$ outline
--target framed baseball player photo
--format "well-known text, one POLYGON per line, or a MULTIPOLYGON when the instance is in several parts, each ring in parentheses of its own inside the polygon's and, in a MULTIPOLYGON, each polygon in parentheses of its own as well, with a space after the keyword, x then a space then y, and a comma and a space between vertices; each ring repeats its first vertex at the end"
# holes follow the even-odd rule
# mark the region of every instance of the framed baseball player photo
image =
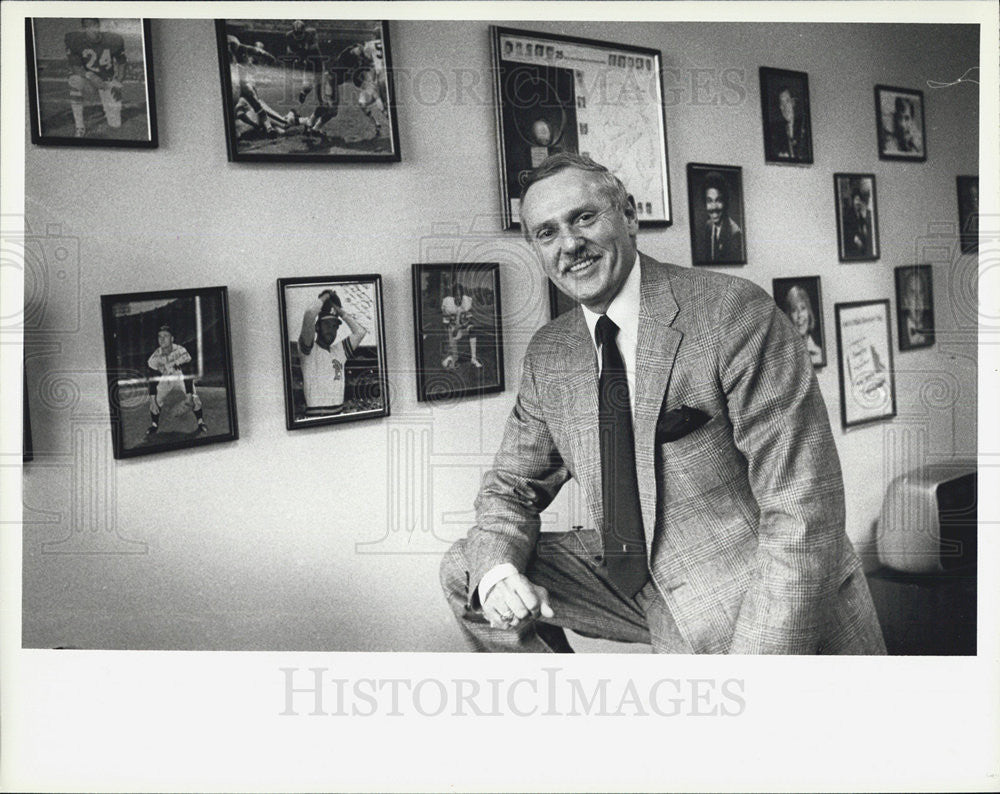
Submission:
POLYGON ((105 295, 101 296, 107 376, 114 456, 119 459, 238 439, 238 429, 232 361, 227 287, 216 287, 105 295))
POLYGON ((401 160, 388 27, 385 20, 273 19, 216 19, 216 32, 229 161, 252 162, 392 162, 401 160))
POLYGON ((414 312, 417 376, 417 397, 419 401, 432 401, 499 392, 505 389, 499 271, 499 263, 433 263, 413 265, 414 312))
POLYGON ((149 19, 130 18, 76 18, 47 17, 26 19, 26 39, 28 98, 32 143, 63 146, 154 148, 158 145, 149 19))
POLYGON ((490 26, 497 109, 497 132, 503 229, 519 229, 520 195, 524 177, 550 155, 563 152, 585 155, 607 166, 624 184, 635 201, 640 227, 670 226, 672 219, 667 158, 662 56, 659 50, 554 34, 490 26))
POLYGON ((286 428, 290 430, 388 416, 390 412, 381 276, 376 274, 361 275, 283 278, 277 280, 286 414, 286 428))

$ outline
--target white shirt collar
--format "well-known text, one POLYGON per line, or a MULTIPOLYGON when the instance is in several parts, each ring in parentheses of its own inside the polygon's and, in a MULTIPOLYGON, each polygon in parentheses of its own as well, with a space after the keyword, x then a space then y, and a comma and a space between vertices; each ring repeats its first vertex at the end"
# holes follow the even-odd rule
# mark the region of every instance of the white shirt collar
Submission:
MULTIPOLYGON (((640 303, 641 269, 639 264, 640 258, 637 250, 633 266, 628 277, 619 292, 608 306, 606 314, 620 328, 620 335, 633 340, 637 338, 640 303)), ((601 315, 592 311, 585 306, 581 305, 586 323, 596 349, 596 323, 601 315)))

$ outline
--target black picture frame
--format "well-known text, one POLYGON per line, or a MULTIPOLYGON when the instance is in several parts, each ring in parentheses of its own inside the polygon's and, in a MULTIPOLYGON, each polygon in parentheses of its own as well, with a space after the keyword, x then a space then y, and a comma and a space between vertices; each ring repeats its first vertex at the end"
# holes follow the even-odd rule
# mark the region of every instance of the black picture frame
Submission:
POLYGON ((795 276, 772 279, 772 293, 777 304, 788 317, 796 331, 803 337, 811 361, 817 370, 827 365, 824 319, 821 288, 821 278, 817 276, 795 276))
POLYGON ((875 85, 874 92, 878 149, 879 158, 883 160, 894 160, 923 162, 927 159, 924 93, 919 90, 883 85, 875 85))
POLYGON ((933 346, 935 341, 935 317, 934 313, 932 267, 927 264, 914 264, 897 267, 894 269, 896 297, 897 330, 899 350, 905 351, 933 346))
POLYGON ((581 304, 570 297, 557 288, 555 284, 550 280, 546 278, 546 282, 548 287, 549 311, 550 319, 554 319, 560 315, 575 308, 581 304))
POLYGON ((960 245, 962 253, 971 253, 979 250, 979 176, 961 175, 956 177, 956 186, 958 202, 959 228, 960 245))
POLYGON ((23 390, 23 407, 22 416, 23 424, 22 447, 22 463, 28 463, 34 459, 29 405, 26 372, 22 372, 23 390))
POLYGON ((118 459, 236 440, 238 433, 227 286, 101 295, 101 303, 114 457, 118 459), (157 404, 158 419, 156 433, 151 433, 154 396, 157 404), (168 341, 162 332, 166 326, 171 337, 168 341), (169 340, 169 353, 162 352, 169 340), (198 428, 202 420, 206 430, 198 428))
POLYGON ((882 299, 835 304, 840 393, 841 421, 844 429, 892 418, 896 415, 896 401, 889 301, 882 299))
POLYGON ((876 181, 875 175, 871 173, 834 173, 834 184, 839 262, 856 262, 877 261, 880 257, 880 249, 876 181))
POLYGON ((495 92, 502 223, 504 230, 519 228, 520 193, 524 177, 549 155, 563 151, 587 155, 619 176, 635 199, 640 227, 663 227, 672 223, 661 54, 659 50, 584 38, 493 26, 489 27, 495 92), (626 85, 630 99, 627 104, 619 99, 626 85))
POLYGON ((28 101, 32 143, 39 145, 155 149, 158 141, 150 20, 137 18, 94 18, 30 17, 25 19, 28 101), (97 23, 96 34, 90 33, 93 18, 97 23))
POLYGON ((808 78, 808 73, 761 66, 759 71, 765 162, 784 164, 813 164, 813 149, 808 78))
POLYGON ((389 27, 387 20, 219 19, 215 20, 228 159, 233 162, 328 163, 389 163, 401 160, 389 27), (324 108, 330 108, 336 96, 337 113, 331 116, 315 99, 322 95, 324 108))
POLYGON ((746 231, 742 179, 742 168, 738 166, 695 163, 687 163, 687 177, 692 261, 694 265, 743 265, 747 264, 746 231), (710 213, 709 202, 710 197, 712 213, 718 211, 721 197, 721 214, 718 222, 714 223, 710 213))
POLYGON ((417 394, 418 401, 444 400, 500 392, 505 390, 502 326, 502 312, 499 263, 421 263, 412 265, 417 394), (457 303, 457 285, 462 285, 461 300, 457 303))
POLYGON ((277 283, 285 403, 286 429, 291 430, 390 416, 387 354, 381 276, 377 274, 354 275, 278 278, 277 283), (313 322, 308 324, 319 332, 319 315, 347 313, 351 320, 343 319, 337 324, 336 336, 327 349, 314 339, 308 350, 304 349, 301 336, 307 323, 307 311, 313 322), (361 326, 365 332, 356 345, 352 344, 351 321, 361 326), (336 294, 328 302, 319 296, 328 291, 336 294), (311 389, 306 389, 306 381, 311 378, 311 389))

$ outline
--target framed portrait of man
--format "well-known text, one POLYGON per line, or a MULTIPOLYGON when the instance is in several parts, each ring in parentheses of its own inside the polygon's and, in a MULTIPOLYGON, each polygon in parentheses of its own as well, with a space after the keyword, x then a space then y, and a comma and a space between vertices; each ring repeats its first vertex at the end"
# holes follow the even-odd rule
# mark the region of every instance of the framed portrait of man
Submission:
POLYGON ((505 389, 504 372, 499 267, 499 263, 420 263, 412 267, 417 375, 417 396, 419 401, 432 401, 499 392, 505 389))
POLYGON ((906 160, 923 162, 927 159, 924 117, 924 96, 922 91, 882 85, 876 85, 874 89, 879 158, 885 160, 906 160))
POLYGON ((401 158, 391 59, 388 22, 382 20, 216 19, 216 34, 223 95, 228 157, 232 161, 259 162, 396 162, 401 158))
POLYGON ((888 299, 835 304, 842 427, 848 428, 896 416, 896 400, 888 299))
POLYGON ((26 19, 28 98, 32 143, 45 145, 105 147, 156 148, 158 144, 150 26, 149 19, 125 18, 80 18, 40 17, 26 19))
POLYGON ((231 346, 227 287, 219 287, 102 295, 101 300, 114 457, 125 458, 238 439, 238 432, 231 346))
POLYGON ((835 173, 834 180, 839 261, 843 262, 876 261, 880 256, 875 174, 835 173))
POLYGON ((979 245, 978 239, 979 233, 979 176, 957 176, 957 187, 960 243, 962 253, 969 253, 978 251, 979 245))
POLYGON ((803 341, 814 367, 819 369, 827 364, 826 356, 820 276, 804 276, 772 279, 772 288, 775 301, 790 320, 803 341))
POLYGON ((277 280, 286 416, 286 428, 290 430, 388 416, 390 411, 381 276, 376 274, 282 278, 277 280))
POLYGON ((766 67, 759 68, 764 141, 765 161, 769 163, 808 164, 813 163, 813 152, 808 77, 807 73, 766 67))
POLYGON ((687 172, 690 227, 693 265, 742 265, 747 263, 745 235, 745 221, 741 167, 735 166, 687 163, 687 172))
POLYGON ((552 154, 564 152, 586 155, 601 163, 621 179, 637 203, 640 227, 668 226, 672 221, 668 168, 661 51, 591 39, 493 26, 490 30, 497 106, 497 130, 502 220, 504 229, 520 228, 520 189, 527 174, 552 154))
POLYGON ((933 300, 932 269, 930 265, 919 265, 915 264, 895 268, 895 278, 898 342, 900 351, 904 351, 933 346, 935 337, 935 324, 933 300))

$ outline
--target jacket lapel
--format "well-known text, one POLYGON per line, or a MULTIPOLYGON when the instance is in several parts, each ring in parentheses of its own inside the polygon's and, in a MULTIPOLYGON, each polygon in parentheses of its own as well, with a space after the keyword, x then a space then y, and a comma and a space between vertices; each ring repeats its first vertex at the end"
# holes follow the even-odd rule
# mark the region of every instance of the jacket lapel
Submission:
POLYGON ((634 417, 636 466, 647 546, 650 553, 656 526, 656 507, 657 493, 655 467, 655 438, 656 426, 670 380, 677 351, 683 334, 670 326, 679 312, 666 268, 645 255, 641 255, 641 297, 637 343, 635 413, 634 417))

